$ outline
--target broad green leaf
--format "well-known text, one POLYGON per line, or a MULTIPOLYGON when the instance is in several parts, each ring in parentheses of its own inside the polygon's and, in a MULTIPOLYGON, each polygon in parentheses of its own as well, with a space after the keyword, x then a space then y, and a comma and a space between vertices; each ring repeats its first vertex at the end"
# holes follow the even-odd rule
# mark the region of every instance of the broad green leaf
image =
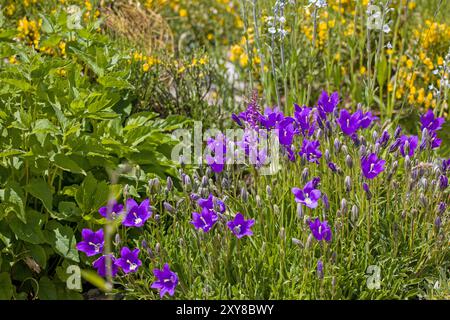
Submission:
POLYGON ((98 182, 90 172, 87 176, 78 190, 76 194, 75 198, 80 208, 84 214, 89 214, 95 211, 97 211, 100 206, 105 203, 108 198, 109 194, 109 189, 108 184, 104 181, 98 182))
POLYGON ((57 300, 58 298, 56 285, 49 278, 44 276, 39 281, 39 285, 38 298, 41 300, 57 300))
POLYGON ((43 204, 48 211, 51 212, 53 208, 52 209, 53 203, 53 193, 51 189, 45 181, 43 180, 33 179, 25 188, 25 190, 35 197, 42 201, 43 204))
POLYGON ((73 160, 69 156, 61 154, 56 154, 53 159, 55 165, 64 170, 67 171, 74 173, 86 175, 86 172, 73 160))
POLYGON ((10 228, 18 238, 26 242, 34 244, 40 244, 45 242, 45 238, 43 233, 41 229, 43 223, 43 219, 45 216, 40 213, 30 209, 26 210, 26 219, 27 223, 24 223, 16 217, 12 217, 8 219, 10 228))
POLYGON ((43 270, 46 268, 47 264, 47 255, 45 249, 40 245, 28 244, 27 247, 28 248, 30 252, 29 251, 30 256, 34 259, 41 268, 43 270))
POLYGON ((5 210, 8 214, 11 210, 15 212, 17 217, 23 222, 27 222, 25 215, 24 193, 20 185, 16 182, 9 182, 5 188, 4 198, 5 204, 7 204, 10 206, 5 210))
POLYGON ((58 212, 54 212, 54 216, 58 219, 69 221, 78 222, 81 216, 81 210, 77 207, 76 203, 72 202, 61 201, 58 205, 58 212))
POLYGON ((3 272, 5 273, 0 273, 0 300, 9 300, 12 298, 13 294, 13 288, 9 273, 3 272))
POLYGON ((47 239, 50 244, 56 252, 66 258, 79 263, 79 257, 78 252, 76 248, 76 240, 72 228, 68 226, 64 226, 54 220, 52 220, 47 224, 46 228, 49 232, 47 234, 47 239))
POLYGON ((97 80, 103 87, 108 88, 127 89, 133 89, 133 86, 127 81, 123 79, 117 77, 109 76, 105 76, 98 78, 98 80, 97 80))

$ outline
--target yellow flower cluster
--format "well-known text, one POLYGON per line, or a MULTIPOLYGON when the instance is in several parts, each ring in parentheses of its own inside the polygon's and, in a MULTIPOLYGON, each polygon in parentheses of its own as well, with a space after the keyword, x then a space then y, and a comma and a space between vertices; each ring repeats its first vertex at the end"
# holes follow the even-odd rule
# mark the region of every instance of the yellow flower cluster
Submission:
POLYGON ((42 20, 41 19, 37 20, 29 20, 27 19, 29 18, 25 17, 19 20, 17 29, 18 33, 18 38, 21 40, 25 41, 27 44, 32 45, 36 48, 39 48, 40 33, 39 31, 42 24, 42 20))
MULTIPOLYGON (((239 43, 232 45, 229 51, 229 60, 232 62, 239 62, 239 64, 243 69, 249 65, 250 61, 249 55, 246 51, 247 43, 247 37, 243 36, 239 43)), ((250 27, 247 31, 248 37, 248 45, 253 48, 251 52, 252 52, 252 62, 251 60, 253 66, 257 66, 261 63, 261 59, 258 54, 257 50, 255 46, 253 46, 254 42, 254 33, 253 35, 254 30, 250 27)))
POLYGON ((426 20, 424 25, 420 26, 420 27, 413 30, 413 34, 417 39, 423 49, 427 49, 434 45, 439 44, 450 41, 450 26, 444 23, 440 23, 434 22, 430 20, 426 20))
POLYGON ((144 55, 140 52, 135 52, 131 55, 133 56, 133 60, 134 62, 138 62, 142 64, 142 70, 143 72, 147 72, 155 65, 161 63, 161 61, 155 57, 151 56, 148 56, 144 55))

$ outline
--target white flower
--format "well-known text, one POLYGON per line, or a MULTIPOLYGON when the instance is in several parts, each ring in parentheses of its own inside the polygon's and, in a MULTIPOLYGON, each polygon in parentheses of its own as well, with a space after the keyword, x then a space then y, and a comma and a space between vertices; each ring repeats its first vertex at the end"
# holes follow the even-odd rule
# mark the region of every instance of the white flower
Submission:
POLYGON ((276 32, 276 28, 274 27, 270 27, 268 30, 270 34, 275 34, 276 32))
POLYGON ((391 30, 388 24, 385 24, 383 27, 383 32, 385 33, 389 33, 391 30))
POLYGON ((391 43, 392 42, 388 42, 386 46, 388 49, 392 49, 393 47, 391 43))
POLYGON ((440 72, 438 71, 440 70, 437 69, 433 70, 432 74, 433 73, 435 75, 436 75, 440 72))
POLYGON ((284 18, 283 16, 279 18, 279 22, 282 24, 284 24, 286 21, 285 16, 284 18))
POLYGON ((326 0, 309 0, 309 6, 313 5, 317 7, 318 8, 322 8, 327 6, 327 4, 326 0))

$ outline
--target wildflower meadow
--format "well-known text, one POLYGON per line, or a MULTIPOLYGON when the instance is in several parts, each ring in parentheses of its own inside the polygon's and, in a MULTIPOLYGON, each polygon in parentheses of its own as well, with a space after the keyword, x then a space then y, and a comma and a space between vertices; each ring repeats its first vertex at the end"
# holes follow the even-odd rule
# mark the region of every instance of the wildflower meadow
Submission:
POLYGON ((439 0, 49 0, 0 0, 0 300, 372 300, 385 299, 420 300, 450 299, 450 1, 439 0))

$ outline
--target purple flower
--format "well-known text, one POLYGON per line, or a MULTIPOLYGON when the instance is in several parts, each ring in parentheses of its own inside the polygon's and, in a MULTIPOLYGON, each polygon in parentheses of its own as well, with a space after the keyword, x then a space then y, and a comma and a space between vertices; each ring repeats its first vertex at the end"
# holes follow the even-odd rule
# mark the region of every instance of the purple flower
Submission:
POLYGON ((113 220, 114 220, 123 213, 123 206, 122 204, 118 204, 116 200, 111 200, 113 201, 109 202, 107 206, 102 207, 98 210, 99 214, 108 219, 113 220))
POLYGON ((372 197, 372 194, 370 190, 369 186, 365 181, 363 184, 363 189, 366 193, 366 196, 369 201, 372 197))
POLYGON ((324 204, 324 206, 327 210, 331 207, 330 206, 328 198, 326 194, 323 194, 322 196, 322 200, 324 204))
POLYGON ((369 155, 361 158, 361 163, 362 171, 364 175, 367 179, 373 179, 381 173, 385 169, 384 167, 386 160, 378 159, 377 154, 373 153, 369 155))
POLYGON ((399 144, 400 152, 404 158, 405 157, 407 153, 411 158, 413 156, 416 148, 417 148, 418 144, 418 137, 416 136, 409 136, 403 135, 399 138, 400 142, 400 146, 399 144), (405 150, 408 143, 408 153, 407 150, 405 150))
POLYGON ((215 208, 218 212, 223 213, 226 211, 226 207, 225 203, 221 200, 217 198, 215 198, 215 208))
POLYGON ((448 180, 447 176, 443 175, 441 175, 439 179, 439 187, 441 190, 445 190, 448 186, 448 180))
POLYGON ((238 212, 235 217, 234 220, 228 222, 227 224, 228 228, 232 231, 235 236, 239 239, 245 236, 250 236, 254 234, 250 228, 254 225, 255 221, 254 219, 245 220, 242 214, 238 212))
POLYGON ((431 109, 429 109, 425 114, 420 117, 421 127, 421 129, 427 128, 429 132, 434 132, 441 129, 443 124, 445 121, 443 117, 436 117, 431 109))
POLYGON ((450 169, 450 158, 446 160, 445 158, 442 162, 442 169, 445 174, 446 172, 446 171, 450 169))
POLYGON ((319 159, 321 158, 322 154, 320 150, 319 151, 320 143, 318 140, 312 141, 310 141, 304 138, 303 142, 302 147, 298 155, 305 156, 308 161, 310 162, 319 163, 319 159))
POLYGON ((343 133, 349 136, 352 136, 360 127, 360 121, 362 117, 362 111, 360 110, 356 111, 353 115, 349 113, 346 109, 342 109, 340 112, 339 119, 338 117, 337 121, 340 126, 343 133))
POLYGON ((384 148, 387 144, 390 138, 390 135, 388 131, 386 130, 384 130, 381 136, 376 142, 381 146, 384 148))
POLYGON ((111 254, 107 255, 103 255, 99 258, 93 262, 93 266, 97 271, 98 275, 102 277, 106 277, 107 273, 106 261, 106 257, 109 256, 111 263, 111 277, 115 277, 118 272, 118 267, 115 263, 116 261, 115 257, 111 254))
POLYGON ((309 222, 309 226, 312 233, 315 238, 319 241, 326 240, 324 241, 330 242, 332 238, 332 235, 330 227, 328 225, 327 221, 325 221, 321 222, 319 218, 316 218, 314 221, 310 220, 309 222))
POLYGON ((275 106, 272 110, 270 107, 267 107, 264 112, 264 115, 259 116, 259 121, 263 127, 264 126, 268 130, 276 127, 277 123, 278 123, 283 120, 284 116, 282 112, 280 112, 279 108, 275 106))
POLYGON ((326 113, 332 113, 339 102, 339 97, 338 92, 334 92, 329 96, 327 92, 326 91, 322 91, 317 103, 320 109, 321 109, 326 113))
POLYGON ((89 229, 82 229, 82 235, 83 241, 79 242, 76 246, 78 250, 84 252, 88 257, 96 255, 103 252, 104 242, 104 236, 103 229, 99 229, 99 230, 95 232, 89 229))
POLYGON ((235 121, 238 125, 242 127, 243 125, 240 118, 235 114, 233 112, 232 116, 232 120, 235 121))
POLYGON ((292 193, 293 193, 295 197, 295 201, 313 209, 317 207, 318 205, 318 200, 320 199, 321 195, 321 194, 320 190, 315 189, 315 187, 312 180, 305 185, 303 189, 300 189, 296 187, 292 188, 292 193))
POLYGON ((145 223, 151 216, 152 212, 150 208, 149 199, 143 200, 139 206, 135 200, 130 198, 126 202, 126 212, 127 210, 126 216, 122 224, 128 227, 142 227, 145 223))
POLYGON ((294 135, 295 134, 294 125, 294 119, 290 117, 286 117, 279 123, 277 127, 278 131, 280 145, 281 144, 285 146, 289 146, 292 144, 294 135))
POLYGON ((140 250, 137 248, 132 251, 127 247, 123 247, 121 250, 121 256, 120 258, 116 260, 115 264, 119 267, 127 274, 131 272, 136 272, 138 269, 142 264, 138 257, 140 250))
POLYGON ((217 135, 216 139, 212 138, 208 138, 207 144, 207 148, 214 154, 212 155, 206 155, 206 162, 211 168, 214 172, 222 172, 226 162, 226 158, 227 148, 226 146, 227 142, 224 135, 221 133, 217 135))
POLYGON ((442 142, 442 140, 437 137, 437 133, 435 132, 430 132, 430 139, 431 149, 434 149, 439 148, 442 142))
POLYGON ((372 115, 372 114, 370 111, 363 114, 360 120, 360 128, 364 128, 364 129, 370 126, 372 122, 377 120, 379 118, 377 117, 372 115))
POLYGON ((315 117, 313 117, 311 112, 312 110, 311 108, 304 106, 302 108, 296 104, 295 105, 295 109, 294 116, 297 124, 300 129, 303 136, 305 137, 309 137, 313 135, 316 127, 316 122, 315 117))
POLYGON ((195 211, 192 215, 192 219, 191 223, 193 224, 196 229, 202 229, 205 233, 209 231, 214 225, 217 222, 218 218, 216 214, 213 210, 207 208, 203 208, 200 214, 196 212, 195 211))
POLYGON ((213 195, 210 193, 208 197, 208 198, 205 199, 201 198, 197 200, 197 204, 202 208, 213 209, 214 205, 213 200, 213 195))
POLYGON ((166 262, 162 270, 156 269, 153 270, 154 275, 157 279, 151 286, 151 288, 160 290, 159 291, 161 299, 167 292, 170 296, 174 296, 175 289, 178 284, 178 278, 177 274, 170 270, 169 266, 166 262))

